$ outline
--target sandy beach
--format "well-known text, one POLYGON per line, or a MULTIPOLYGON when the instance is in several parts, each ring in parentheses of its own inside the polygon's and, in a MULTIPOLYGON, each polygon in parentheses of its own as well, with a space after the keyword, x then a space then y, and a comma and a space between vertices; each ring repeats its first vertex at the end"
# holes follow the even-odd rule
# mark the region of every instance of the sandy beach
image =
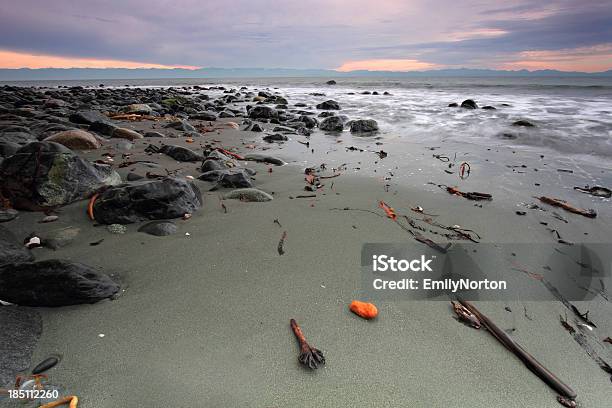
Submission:
MULTIPOLYGON (((573 187, 597 182, 610 188, 612 177, 606 164, 585 164, 535 149, 520 149, 501 141, 489 146, 450 139, 434 146, 425 141, 400 139, 384 132, 364 136, 347 131, 332 135, 315 129, 309 137, 292 133, 284 143, 264 143, 261 138, 275 125, 263 122, 264 133, 244 130, 243 117, 228 117, 211 122, 189 119, 190 123, 215 130, 198 136, 150 137, 135 140, 128 150, 120 138, 104 138, 100 149, 77 153, 90 162, 101 159, 104 153, 114 153, 113 167, 125 181, 128 173, 191 176, 202 194, 203 206, 188 219, 176 219, 177 233, 171 236, 153 236, 137 231, 143 223, 126 224, 125 234, 113 234, 87 217, 87 199, 56 208, 57 222, 39 223, 45 213, 21 211, 16 219, 2 224, 20 239, 68 227, 79 228, 77 239, 61 249, 32 248, 36 261, 58 258, 85 263, 112 276, 122 284, 118 297, 93 304, 48 308, 30 308, 41 315, 43 330, 32 354, 30 368, 50 355, 59 354, 61 362, 47 372, 50 383, 59 386, 63 395, 78 395, 82 408, 155 406, 302 407, 372 406, 451 407, 559 407, 555 393, 485 330, 475 330, 456 320, 447 296, 435 301, 375 301, 380 313, 376 319, 366 322, 347 309, 353 299, 366 300, 361 279, 361 249, 365 243, 418 243, 379 208, 381 199, 401 214, 410 214, 420 222, 427 217, 410 209, 421 207, 440 224, 467 228, 478 233, 480 243, 532 243, 564 248, 558 241, 609 243, 612 230, 610 200, 575 191, 573 187), (256 170, 253 186, 274 196, 268 203, 222 199, 231 189, 210 190, 216 183, 199 180, 201 161, 179 162, 161 153, 147 153, 148 145, 181 145, 198 152, 211 145, 238 154, 261 153, 284 159, 283 167, 235 159, 237 167, 256 170), (292 317, 298 321, 310 343, 325 352, 326 365, 309 372, 297 362, 298 348, 288 322, 292 317), (595 209, 597 217, 593 219, 543 205, 536 196, 555 196, 581 208, 595 209), (305 169, 326 163, 321 188, 305 192, 305 169), (492 201, 473 201, 447 192, 437 184, 493 194, 492 201), (459 163, 469 162, 470 178, 459 179, 459 163), (139 163, 119 168, 119 162, 141 160, 157 163, 156 168, 139 163), (283 255, 277 248, 284 231, 283 255), (528 205, 538 203, 543 211, 528 205)), ((586 302, 571 301, 598 326, 585 328, 562 302, 515 299, 476 303, 479 308, 551 371, 577 392, 580 407, 607 407, 612 397, 610 378, 558 320, 565 315, 574 327, 599 340, 612 335, 611 304, 602 294, 586 302)), ((115 120, 116 125, 139 132, 164 131, 165 120, 115 120)), ((512 278, 526 289, 541 288, 540 282, 518 272, 512 278)), ((595 352, 612 362, 612 345, 600 342, 595 352)), ((37 406, 0 399, 0 406, 37 406)), ((533 273, 549 273, 539 265, 524 265, 533 273)), ((438 243, 445 238, 423 233, 438 243)))

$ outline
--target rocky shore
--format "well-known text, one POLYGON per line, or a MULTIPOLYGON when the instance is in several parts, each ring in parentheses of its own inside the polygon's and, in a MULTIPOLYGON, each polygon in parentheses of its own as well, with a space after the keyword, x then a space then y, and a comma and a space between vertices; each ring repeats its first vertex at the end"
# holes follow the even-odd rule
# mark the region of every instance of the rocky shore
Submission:
MULTIPOLYGON (((293 104, 280 90, 249 87, 198 86, 162 88, 100 87, 28 88, 5 86, 0 88, 0 287, 3 357, 0 363, 0 388, 12 387, 15 375, 31 373, 34 366, 49 356, 60 356, 57 366, 49 368, 50 382, 65 395, 78 394, 83 407, 192 405, 269 406, 290 402, 302 406, 371 405, 385 400, 391 407, 410 399, 420 406, 490 406, 512 388, 516 406, 557 407, 547 388, 501 352, 495 343, 450 320, 448 302, 382 303, 382 317, 362 325, 346 309, 352 299, 360 297, 359 264, 361 245, 367 242, 418 242, 427 247, 476 239, 466 231, 477 231, 483 242, 578 242, 587 238, 604 243, 612 231, 607 188, 568 191, 573 202, 534 200, 531 191, 509 203, 503 186, 493 191, 494 172, 474 175, 478 191, 437 183, 402 186, 393 183, 394 172, 409 174, 422 164, 423 152, 412 163, 382 162, 395 153, 393 142, 380 137, 376 119, 343 115, 342 102, 319 95, 317 105, 293 104), (332 363, 312 377, 295 365, 294 345, 285 328, 291 316, 303 323, 332 363), (382 222, 391 214, 386 202, 415 218, 403 230, 382 222), (339 145, 342 154, 368 154, 348 163, 326 164, 339 145), (501 366, 505 372, 497 378, 482 375, 501 366), (317 135, 326 139, 325 150, 312 141, 317 135), (357 174, 361 168, 373 169, 368 178, 357 174), (342 144, 349 134, 355 145, 342 144), (269 378, 253 378, 265 370, 269 378), (418 385, 426 395, 414 396, 418 385), (403 357, 409 352, 412 367, 403 357), (440 383, 450 392, 439 392, 440 383)), ((600 406, 612 396, 608 378, 558 322, 558 316, 569 313, 562 302, 507 302, 488 306, 487 313, 513 331, 527 349, 544 356, 549 368, 574 384, 585 406, 600 406)), ((598 335, 612 335, 611 307, 604 288, 601 296, 577 305, 597 324, 598 335)), ((432 149, 425 154, 444 167, 440 177, 469 178, 471 168, 432 149)), ((447 109, 496 109, 467 99, 447 109)), ((604 360, 611 360, 609 350, 589 336, 586 340, 604 360)), ((512 125, 520 129, 536 126, 529 120, 517 120, 512 125)), ((0 406, 12 404, 0 394, 0 406)))

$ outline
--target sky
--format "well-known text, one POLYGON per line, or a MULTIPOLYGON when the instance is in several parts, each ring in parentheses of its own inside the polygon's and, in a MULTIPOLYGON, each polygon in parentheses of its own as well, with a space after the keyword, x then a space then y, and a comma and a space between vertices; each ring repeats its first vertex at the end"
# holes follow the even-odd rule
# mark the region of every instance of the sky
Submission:
POLYGON ((448 68, 541 69, 594 72, 612 69, 612 0, 369 0, 147 0, 0 0, 0 68, 87 67, 162 68, 185 67, 337 69, 343 71, 362 69, 404 71, 448 68))

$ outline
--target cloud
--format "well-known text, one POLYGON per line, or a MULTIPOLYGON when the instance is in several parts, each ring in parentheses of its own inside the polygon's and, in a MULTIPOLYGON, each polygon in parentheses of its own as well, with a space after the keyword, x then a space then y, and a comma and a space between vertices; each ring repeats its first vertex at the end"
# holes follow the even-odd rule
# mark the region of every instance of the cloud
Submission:
MULTIPOLYGON (((299 68, 331 68, 341 66, 348 61, 397 60, 412 60, 435 66, 467 66, 492 67, 515 62, 522 51, 544 51, 593 47, 612 42, 612 9, 606 0, 505 0, 494 3, 477 0, 297 0, 226 0, 222 2, 194 0, 58 0, 42 2, 38 0, 0 0, 0 49, 21 53, 59 56, 67 58, 138 62, 168 66, 278 67, 299 68)), ((0 58, 0 66, 11 62, 0 58)))
POLYGON ((412 59, 374 59, 370 60, 349 61, 345 62, 336 69, 343 72, 359 70, 382 71, 413 71, 433 69, 439 67, 433 64, 412 59))
POLYGON ((154 64, 130 61, 118 60, 111 60, 88 58, 65 57, 45 55, 35 55, 31 54, 0 50, 0 61, 3 61, 2 68, 100 68, 105 68, 109 67, 118 68, 158 68, 167 69, 176 68, 195 69, 200 68, 195 66, 182 66, 154 64))

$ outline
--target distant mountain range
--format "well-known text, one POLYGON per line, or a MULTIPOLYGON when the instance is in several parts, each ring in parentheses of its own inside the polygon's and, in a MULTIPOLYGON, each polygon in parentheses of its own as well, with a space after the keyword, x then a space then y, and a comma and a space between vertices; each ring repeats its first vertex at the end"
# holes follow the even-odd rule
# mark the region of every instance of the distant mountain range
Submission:
POLYGON ((493 77, 497 76, 510 77, 612 77, 612 70, 596 73, 568 72, 553 70, 539 70, 535 71, 521 70, 513 71, 507 70, 473 69, 468 68, 402 72, 394 71, 370 71, 364 70, 345 72, 321 69, 243 68, 204 68, 192 70, 186 69, 167 69, 87 68, 52 68, 36 69, 22 68, 20 69, 0 69, 0 81, 64 80, 131 79, 171 79, 194 78, 241 78, 264 77, 326 77, 331 79, 343 77, 493 77))

